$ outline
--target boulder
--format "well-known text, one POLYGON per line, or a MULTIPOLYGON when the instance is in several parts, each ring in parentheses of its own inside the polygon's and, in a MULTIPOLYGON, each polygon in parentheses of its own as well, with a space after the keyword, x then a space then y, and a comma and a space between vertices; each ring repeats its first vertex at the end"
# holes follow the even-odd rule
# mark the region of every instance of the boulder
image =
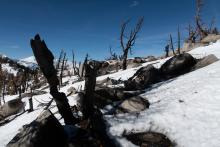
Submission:
POLYGON ((52 113, 48 110, 46 111, 45 111, 35 120, 29 124, 24 126, 23 127, 20 131, 7 145, 7 147, 63 147, 67 146, 67 137, 65 132, 62 126, 52 113))
POLYGON ((148 56, 146 57, 145 58, 145 62, 150 62, 158 60, 156 57, 152 56, 148 56))
POLYGON ((138 90, 147 88, 150 85, 156 83, 160 81, 160 76, 161 78, 159 70, 157 69, 152 65, 148 65, 144 67, 142 67, 138 70, 137 71, 133 76, 126 81, 124 83, 126 91, 127 90, 138 90))
POLYGON ((145 61, 143 58, 139 57, 135 57, 133 61, 135 63, 144 63, 145 61))
POLYGON ((25 103, 20 100, 22 99, 13 99, 15 100, 11 100, 7 102, 3 105, 0 107, 0 120, 1 120, 7 117, 18 113, 24 110, 25 104, 25 103))
POLYGON ((119 79, 119 80, 112 79, 108 77, 102 80, 96 81, 96 86, 103 86, 114 85, 121 84, 123 81, 119 79))
POLYGON ((144 133, 131 133, 127 135, 122 135, 125 137, 134 144, 139 146, 142 147, 174 147, 175 145, 164 135, 159 133, 151 132, 146 132, 144 133))
POLYGON ((218 40, 220 40, 220 35, 212 34, 208 34, 208 36, 207 36, 201 40, 201 43, 206 44, 208 44, 212 42, 214 43, 215 42, 218 40))
POLYGON ((116 109, 116 112, 119 113, 121 112, 126 113, 138 113, 148 108, 149 108, 150 104, 147 100, 139 96, 134 96, 136 97, 132 97, 123 101, 116 109))
POLYGON ((168 60, 161 66, 160 70, 164 77, 169 78, 170 78, 181 75, 182 74, 189 72, 193 66, 197 63, 196 59, 191 55, 187 53, 185 53, 178 55, 174 56, 168 60))
POLYGON ((123 100, 140 94, 144 92, 142 91, 124 91, 124 89, 116 88, 99 88, 97 86, 94 94, 94 106, 95 104, 98 108, 102 108, 106 106, 106 105, 113 104, 115 102, 119 102, 123 100))
POLYGON ((209 55, 203 58, 196 63, 196 64, 193 68, 193 70, 195 70, 209 65, 219 60, 215 55, 211 54, 212 55, 209 55))
POLYGON ((73 87, 71 87, 67 89, 67 92, 72 94, 76 94, 77 90, 73 87))
POLYGON ((128 63, 127 65, 127 69, 134 68, 138 67, 142 65, 142 63, 137 63, 131 62, 133 63, 128 63))

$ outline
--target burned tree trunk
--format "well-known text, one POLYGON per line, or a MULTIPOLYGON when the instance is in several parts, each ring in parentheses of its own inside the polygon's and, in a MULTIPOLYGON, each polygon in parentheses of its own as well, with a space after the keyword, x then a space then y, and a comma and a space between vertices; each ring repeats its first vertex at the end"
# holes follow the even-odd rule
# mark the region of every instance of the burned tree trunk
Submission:
POLYGON ((127 60, 128 54, 128 50, 124 50, 123 59, 122 66, 123 70, 126 70, 127 68, 127 60))
POLYGON ((34 39, 31 39, 30 43, 35 57, 38 64, 40 68, 47 80, 49 84, 50 88, 50 93, 53 97, 57 105, 59 112, 64 119, 65 124, 68 124, 73 125, 77 123, 77 120, 73 115, 70 108, 67 97, 66 97, 65 93, 60 93, 58 90, 57 86, 59 85, 59 81, 57 75, 56 70, 54 67, 53 63, 54 57, 50 50, 47 47, 44 41, 40 39, 40 35, 36 35, 34 39))
POLYGON ((166 45, 165 48, 165 54, 166 52, 165 57, 169 57, 169 45, 166 45))
POLYGON ((63 50, 61 50, 60 54, 56 67, 57 71, 59 69, 61 60, 63 55, 63 50))
POLYGON ((173 44, 172 35, 170 33, 170 46, 174 56, 177 55, 175 53, 173 44))
POLYGON ((32 100, 33 94, 33 89, 31 87, 31 94, 29 95, 31 95, 29 99, 28 98, 29 104, 29 108, 28 112, 32 112, 33 110, 33 98, 32 100))
POLYGON ((60 83, 61 87, 63 83, 62 79, 63 77, 63 72, 65 63, 66 53, 64 53, 64 54, 61 67, 60 74, 60 83))
POLYGON ((82 111, 85 118, 87 118, 92 115, 93 111, 94 113, 93 106, 93 97, 96 83, 97 69, 95 61, 93 62, 94 61, 87 63, 87 60, 84 64, 85 68, 85 95, 82 102, 82 111))
POLYGON ((178 54, 181 54, 180 49, 180 34, 179 25, 178 27, 178 54))

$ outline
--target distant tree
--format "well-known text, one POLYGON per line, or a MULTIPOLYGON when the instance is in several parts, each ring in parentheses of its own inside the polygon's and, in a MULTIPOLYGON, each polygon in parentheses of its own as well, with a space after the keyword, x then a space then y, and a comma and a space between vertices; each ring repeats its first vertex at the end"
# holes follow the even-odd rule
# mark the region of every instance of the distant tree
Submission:
POLYGON ((196 3, 196 25, 198 29, 198 32, 200 36, 200 40, 201 40, 208 35, 208 30, 207 29, 203 27, 203 25, 201 17, 201 13, 202 7, 204 4, 203 0, 197 0, 196 3))
MULTIPOLYGON (((2 94, 3 82, 3 73, 1 61, 0 59, 0 94, 2 94)), ((1 98, 2 100, 2 95, 0 95, 0 107, 1 105, 1 100, 2 102, 1 98)))
POLYGON ((173 41, 171 33, 170 36, 170 47, 172 51, 174 56, 176 55, 175 51, 174 50, 173 41))
POLYGON ((187 40, 187 42, 191 43, 195 43, 196 37, 197 37, 196 34, 198 30, 197 26, 195 29, 189 24, 187 28, 189 36, 187 40))
POLYGON ((111 46, 109 46, 110 57, 105 60, 118 60, 118 57, 116 53, 114 52, 113 51, 111 46))
POLYGON ((179 25, 178 28, 178 54, 180 54, 181 53, 180 48, 180 34, 179 25))
POLYGON ((59 69, 61 60, 62 60, 64 52, 63 49, 62 49, 60 53, 59 59, 58 59, 56 67, 57 71, 59 69))
POLYGON ((64 84, 63 83, 62 79, 63 77, 63 73, 65 65, 66 59, 66 52, 64 52, 63 59, 62 58, 62 63, 60 73, 60 85, 64 84))
POLYGON ((131 50, 135 43, 137 36, 137 35, 141 28, 144 20, 143 16, 142 18, 139 19, 137 23, 135 28, 132 30, 130 32, 129 36, 126 36, 125 31, 126 28, 128 23, 130 22, 128 21, 127 21, 123 23, 122 22, 121 29, 120 38, 120 42, 123 53, 123 61, 122 66, 123 70, 127 69, 127 61, 128 53, 130 50, 130 54, 132 50, 131 50))
POLYGON ((165 46, 165 54, 166 52, 165 57, 167 57, 169 56, 169 44, 165 46))

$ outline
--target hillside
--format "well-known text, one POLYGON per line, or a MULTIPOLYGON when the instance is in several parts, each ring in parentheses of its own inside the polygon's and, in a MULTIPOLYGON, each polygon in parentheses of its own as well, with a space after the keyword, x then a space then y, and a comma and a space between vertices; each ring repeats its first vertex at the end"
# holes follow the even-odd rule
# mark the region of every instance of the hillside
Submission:
MULTIPOLYGON (((219 61, 208 66, 167 81, 155 84, 145 92, 142 96, 150 102, 150 108, 143 111, 138 114, 139 115, 130 113, 111 115, 105 115, 105 118, 110 125, 109 128, 109 132, 112 136, 116 137, 122 146, 136 146, 121 136, 125 132, 136 132, 151 131, 164 134, 179 147, 205 147, 209 146, 214 147, 218 147, 220 143, 219 137, 220 135, 220 130, 218 126, 220 123, 220 97, 219 99, 220 91, 220 61, 219 61)), ((30 113, 25 113, 12 121, 0 127, 0 147, 4 147, 14 136, 22 126, 31 122, 42 112, 44 107, 41 106, 39 102, 49 101, 50 93, 40 95, 33 96, 34 111, 30 113)), ((196 48, 188 53, 192 54, 195 58, 200 58, 210 54, 213 54, 220 58, 220 40, 216 43, 210 44, 209 46, 196 48)), ((140 67, 137 67, 111 74, 98 77, 97 81, 103 80, 107 77, 125 80, 132 76, 140 67)), ((67 77, 62 81, 69 83, 60 89, 67 94, 67 90, 72 86, 77 89, 81 86, 84 87, 84 81, 75 83, 78 77, 67 77)), ((154 67, 159 67, 168 59, 164 59, 145 63, 142 66, 154 63, 154 67)), ((75 105, 77 100, 79 97, 76 95, 72 95, 68 97, 71 106, 75 105)), ((16 98, 18 95, 4 97, 6 101, 16 98)), ((54 107, 50 110, 55 113, 58 109, 54 107)), ((28 103, 28 96, 22 100, 28 103)), ((56 118, 60 118, 60 114, 56 114, 56 118)), ((44 89, 44 91, 49 92, 49 89, 44 89)), ((29 108, 27 103, 25 109, 29 108)), ((24 60, 28 62, 31 60, 24 60)), ((55 105, 54 101, 52 105, 55 105)))

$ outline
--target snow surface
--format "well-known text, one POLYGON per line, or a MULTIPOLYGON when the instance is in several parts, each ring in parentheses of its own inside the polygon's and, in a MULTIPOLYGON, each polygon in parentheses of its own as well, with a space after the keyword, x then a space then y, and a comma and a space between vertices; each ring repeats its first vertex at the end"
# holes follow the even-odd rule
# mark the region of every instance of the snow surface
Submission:
MULTIPOLYGON (((148 99, 151 104, 149 109, 141 112, 140 114, 123 114, 112 116, 110 115, 105 117, 110 126, 109 133, 116 138, 125 147, 135 146, 120 135, 125 131, 129 132, 131 131, 136 132, 153 131, 162 133, 166 135, 179 147, 218 147, 220 143, 220 127, 219 129, 220 121, 220 60, 218 62, 171 80, 153 85, 152 89, 146 89, 146 93, 142 94, 144 98, 148 99)), ((22 126, 31 122, 44 110, 39 104, 39 101, 49 101, 51 96, 47 94, 35 96, 33 98, 34 107, 35 111, 30 113, 26 113, 17 118, 13 121, 1 127, 0 128, 0 147, 4 147, 14 136, 22 126)), ((205 47, 199 47, 189 52, 197 58, 201 58, 206 55, 210 54, 214 54, 220 59, 220 41, 205 47)), ((98 77, 97 80, 101 80, 108 77, 125 80, 132 76, 138 68, 134 68, 108 75, 98 77)), ((67 89, 72 86, 76 88, 83 87, 85 82, 79 82, 72 84, 76 79, 76 77, 67 77, 63 80, 69 82, 69 84, 60 90, 67 93, 67 89)), ((76 104, 77 95, 68 97, 71 106, 76 104)), ((156 67, 160 67, 167 59, 151 62, 156 67)), ((14 98, 17 96, 7 96, 6 101, 14 98)), ((51 111, 56 112, 58 108, 54 107, 51 111)), ((23 101, 27 102, 29 98, 24 98, 23 101)), ((54 115, 59 118, 59 114, 54 115)), ((151 63, 145 63, 144 66, 151 63)), ((44 90, 49 92, 49 89, 44 90)), ((28 109, 28 104, 25 108, 28 109)))
POLYGON ((29 56, 31 57, 24 58, 19 60, 18 63, 26 67, 30 67, 28 68, 34 69, 38 67, 37 63, 34 56, 29 56))
POLYGON ((15 75, 17 74, 18 70, 16 70, 12 67, 8 64, 10 63, 3 63, 2 65, 2 69, 3 71, 7 71, 7 72, 12 74, 15 75))

